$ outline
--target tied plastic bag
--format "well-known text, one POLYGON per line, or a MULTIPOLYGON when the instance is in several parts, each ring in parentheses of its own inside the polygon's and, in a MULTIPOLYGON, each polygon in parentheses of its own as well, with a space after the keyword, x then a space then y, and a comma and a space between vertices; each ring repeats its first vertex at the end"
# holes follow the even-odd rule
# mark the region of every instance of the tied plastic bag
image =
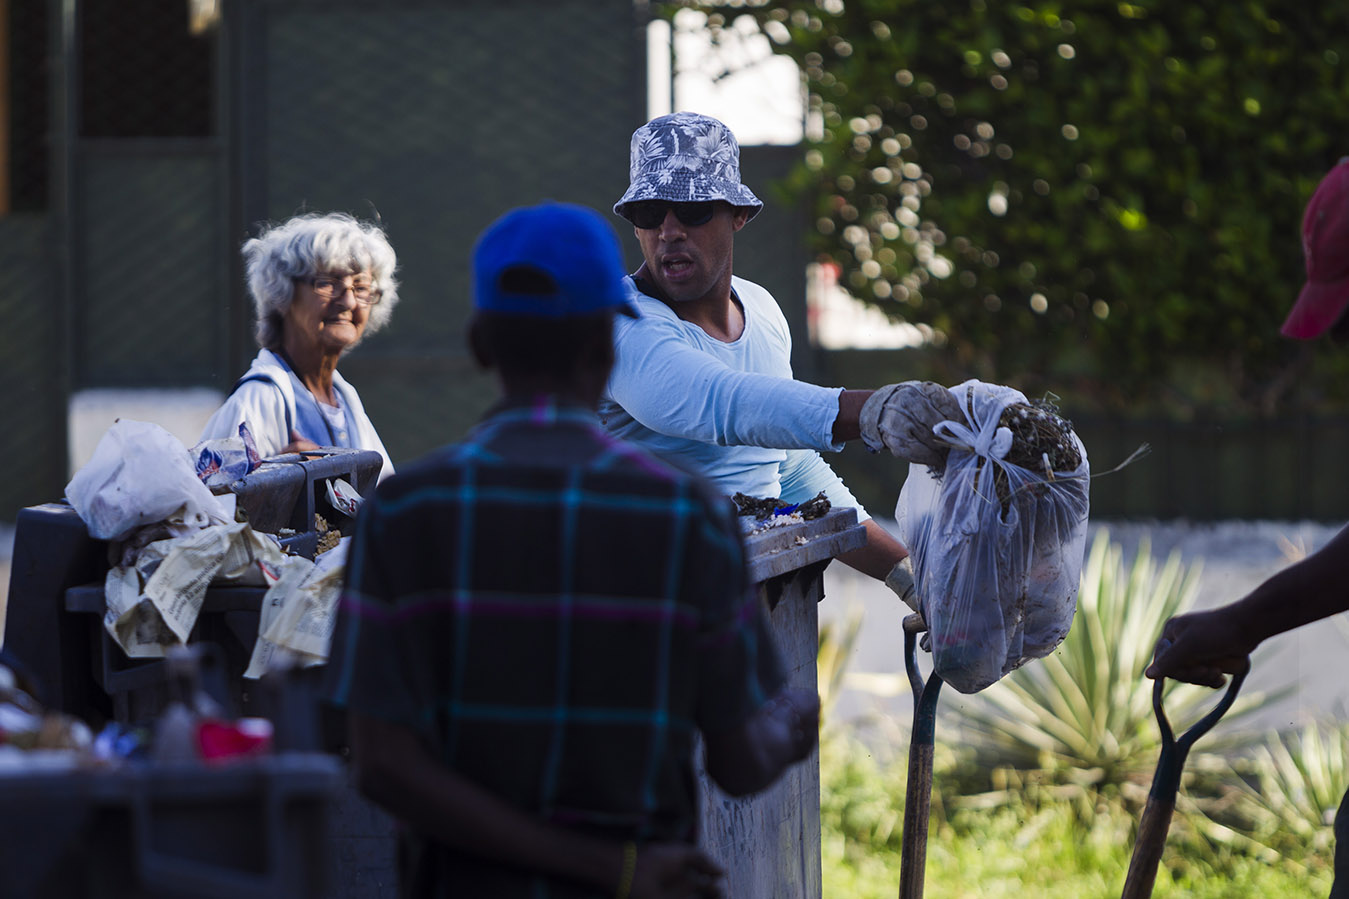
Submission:
POLYGON ((910 549, 921 610, 930 630, 934 671, 961 693, 976 693, 1031 659, 1047 656, 1067 635, 1074 615, 1087 532, 1089 471, 1086 449, 1067 423, 1012 388, 971 380, 952 389, 966 420, 941 422, 933 431, 953 445, 943 472, 912 464, 895 509, 900 539, 910 549))
POLYGON ((199 480, 184 444, 159 425, 120 418, 101 438, 89 462, 76 473, 66 487, 65 496, 85 524, 91 536, 106 540, 122 540, 138 527, 163 521, 179 522, 190 528, 204 527, 213 521, 231 521, 234 513, 199 480))

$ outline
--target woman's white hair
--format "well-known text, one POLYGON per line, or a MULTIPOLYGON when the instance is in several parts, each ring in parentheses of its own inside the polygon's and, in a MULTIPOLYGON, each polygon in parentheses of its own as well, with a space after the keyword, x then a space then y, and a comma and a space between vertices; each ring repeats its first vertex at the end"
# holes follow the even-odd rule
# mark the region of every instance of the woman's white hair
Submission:
POLYGON ((257 320, 255 335, 260 347, 276 350, 282 345, 282 325, 294 296, 294 279, 326 273, 349 273, 369 271, 381 300, 370 307, 366 333, 376 332, 387 323, 398 300, 395 253, 381 228, 372 223, 362 222, 345 213, 310 213, 296 216, 280 224, 267 227, 255 238, 247 240, 242 247, 248 289, 253 301, 257 320))

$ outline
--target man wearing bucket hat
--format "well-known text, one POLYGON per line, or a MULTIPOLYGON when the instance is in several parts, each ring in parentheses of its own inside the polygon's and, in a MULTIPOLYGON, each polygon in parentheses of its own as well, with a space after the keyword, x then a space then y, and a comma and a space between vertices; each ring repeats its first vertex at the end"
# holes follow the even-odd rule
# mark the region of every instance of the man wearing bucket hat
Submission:
MULTIPOLYGON (((1265 639, 1349 609, 1349 530, 1347 526, 1317 551, 1269 578, 1245 597, 1224 607, 1177 616, 1166 623, 1156 646, 1154 659, 1146 673, 1151 678, 1166 677, 1214 687, 1223 686, 1225 675, 1245 669, 1252 651, 1265 639)), ((1285 337, 1310 340, 1328 332, 1337 342, 1349 339, 1349 172, 1349 157, 1345 157, 1321 180, 1304 213, 1302 234, 1307 280, 1281 330, 1285 337)), ((1349 899, 1349 796, 1347 792, 1335 817, 1335 878, 1330 899, 1349 899)))
POLYGON ((933 436, 933 426, 946 419, 962 420, 957 404, 945 388, 929 382, 904 382, 873 391, 822 387, 795 380, 790 366, 791 334, 778 304, 763 287, 732 274, 734 235, 762 209, 762 203, 740 179, 738 142, 724 123, 702 114, 679 112, 652 120, 635 131, 631 142, 630 185, 613 210, 632 224, 645 261, 626 281, 642 316, 616 327, 617 361, 600 409, 601 420, 612 433, 641 444, 662 457, 709 476, 721 492, 802 502, 823 491, 835 507, 855 507, 867 530, 868 545, 839 557, 848 565, 879 579, 916 608, 911 570, 904 547, 869 516, 818 453, 841 450, 846 441, 861 437, 872 452, 883 448, 915 463, 942 466, 948 448, 933 436))
POLYGON ((694 845, 698 809, 692 755, 701 731, 709 774, 732 795, 759 790, 812 750, 818 733, 818 696, 788 687, 763 611, 746 581, 742 541, 728 502, 706 482, 602 431, 594 411, 612 363, 614 316, 632 315, 617 237, 605 219, 587 207, 547 203, 511 211, 487 228, 474 249, 471 348, 479 363, 497 374, 504 396, 463 442, 442 448, 383 482, 363 507, 350 555, 329 665, 333 699, 348 710, 357 783, 403 822, 404 896, 694 897, 720 895, 719 867, 694 845))

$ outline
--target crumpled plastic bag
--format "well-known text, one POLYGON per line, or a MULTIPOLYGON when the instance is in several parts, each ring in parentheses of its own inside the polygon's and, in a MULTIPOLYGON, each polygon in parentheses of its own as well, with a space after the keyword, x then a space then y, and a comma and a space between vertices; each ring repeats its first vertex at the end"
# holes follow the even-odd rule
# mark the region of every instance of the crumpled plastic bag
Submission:
POLYGON ((1068 434, 1081 461, 1073 470, 1045 472, 1007 462, 1014 435, 998 421, 1009 404, 1030 404, 1025 396, 1012 388, 972 380, 952 388, 965 420, 941 422, 933 430, 953 445, 943 471, 912 464, 895 509, 900 539, 911 552, 921 610, 929 628, 934 672, 963 694, 980 691, 1027 661, 1048 655, 1067 635, 1074 615, 1084 553, 1089 505, 1089 465, 1085 448, 1074 432, 1068 434))
POLYGON ((204 527, 214 521, 233 521, 233 510, 198 479, 184 444, 159 425, 120 418, 101 438, 89 462, 77 471, 65 488, 65 496, 95 539, 122 540, 138 527, 164 521, 180 522, 188 529, 204 527))
POLYGON ((189 455, 198 478, 209 488, 226 486, 254 471, 262 462, 247 422, 240 422, 236 436, 210 439, 200 442, 191 448, 189 455))

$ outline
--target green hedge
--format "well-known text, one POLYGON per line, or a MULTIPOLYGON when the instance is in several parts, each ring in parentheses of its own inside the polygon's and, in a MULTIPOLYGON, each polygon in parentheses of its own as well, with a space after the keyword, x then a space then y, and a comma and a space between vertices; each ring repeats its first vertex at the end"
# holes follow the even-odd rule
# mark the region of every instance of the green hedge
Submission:
POLYGON ((928 356, 925 374, 951 384, 970 376, 1012 384, 1034 395, 1049 390, 1097 408, 1188 415, 1199 409, 1264 416, 1289 407, 1326 408, 1349 392, 1349 360, 1332 347, 1296 345, 1276 333, 1304 278, 1299 226, 1303 207, 1319 179, 1348 149, 1349 19, 1337 5, 1291 0, 1227 3, 1121 2, 934 3, 927 0, 788 0, 774 3, 701 4, 714 28, 736 15, 751 15, 806 75, 812 117, 822 126, 784 190, 813 209, 812 247, 839 265, 843 284, 893 317, 936 328, 940 352, 928 356))

